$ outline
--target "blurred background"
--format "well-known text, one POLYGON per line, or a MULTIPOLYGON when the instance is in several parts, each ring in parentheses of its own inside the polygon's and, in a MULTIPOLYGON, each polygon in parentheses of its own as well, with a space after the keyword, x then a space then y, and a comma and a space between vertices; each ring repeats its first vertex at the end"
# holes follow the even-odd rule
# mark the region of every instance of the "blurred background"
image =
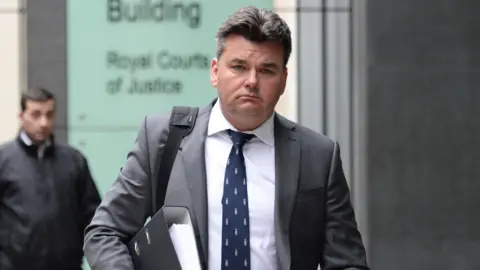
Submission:
POLYGON ((276 110, 288 118, 325 134, 339 141, 359 226, 366 244, 372 269, 394 270, 398 269, 425 270, 443 269, 480 270, 480 120, 480 0, 235 0, 141 0, 0 0, 0 144, 17 136, 21 91, 30 86, 44 87, 54 92, 58 100, 57 111, 56 139, 80 150, 88 159, 95 181, 103 195, 110 187, 133 144, 140 123, 146 114, 170 110, 173 105, 204 106, 217 95, 209 82, 209 64, 215 53, 215 33, 225 17, 239 7, 251 4, 276 10, 286 21, 292 30, 294 43, 286 92, 276 110), (180 3, 184 11, 181 16, 172 16, 166 11, 180 3), (145 10, 159 8, 158 17, 150 17, 145 10), (129 91, 131 83, 143 86, 141 91, 129 91), (125 10, 137 9, 136 18, 125 10))

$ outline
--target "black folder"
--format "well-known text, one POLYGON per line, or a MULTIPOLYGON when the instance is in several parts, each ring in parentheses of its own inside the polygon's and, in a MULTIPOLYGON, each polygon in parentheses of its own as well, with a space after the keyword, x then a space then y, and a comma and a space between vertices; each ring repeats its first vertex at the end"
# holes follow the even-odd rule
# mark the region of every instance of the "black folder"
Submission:
MULTIPOLYGON (((198 112, 198 108, 175 106, 172 110, 169 127, 168 135, 165 137, 163 132, 159 144, 166 143, 163 150, 159 147, 158 153, 160 162, 157 169, 156 177, 152 177, 152 189, 156 194, 152 203, 152 213, 155 213, 152 217, 127 245, 134 265, 135 270, 182 270, 174 245, 170 236, 169 229, 172 224, 189 224, 193 227, 191 220, 191 215, 187 207, 179 206, 164 206, 164 201, 173 164, 182 139, 191 132, 195 124, 198 112)), ((197 248, 201 245, 196 244, 196 249, 199 259, 201 254, 197 248)), ((202 269, 206 264, 201 264, 202 269)))
MULTIPOLYGON (((133 239, 129 242, 128 246, 134 266, 135 270, 157 270, 161 269, 176 270, 182 270, 175 248, 169 233, 169 228, 174 224, 189 224, 193 231, 193 226, 191 220, 191 216, 188 208, 181 206, 163 206, 133 239)), ((198 258, 200 258, 200 252, 196 248, 198 258)))

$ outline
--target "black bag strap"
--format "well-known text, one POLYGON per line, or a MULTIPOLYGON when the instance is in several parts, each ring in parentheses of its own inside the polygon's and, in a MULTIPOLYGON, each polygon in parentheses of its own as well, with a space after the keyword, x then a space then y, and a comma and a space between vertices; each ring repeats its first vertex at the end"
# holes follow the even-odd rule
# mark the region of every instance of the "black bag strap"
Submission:
POLYGON ((165 146, 163 149, 163 153, 158 153, 160 161, 158 167, 156 191, 154 188, 155 195, 152 204, 152 216, 159 210, 162 208, 165 198, 168 184, 172 168, 180 145, 183 138, 191 133, 195 124, 198 113, 198 108, 194 107, 175 106, 173 107, 170 119, 169 128, 165 146))

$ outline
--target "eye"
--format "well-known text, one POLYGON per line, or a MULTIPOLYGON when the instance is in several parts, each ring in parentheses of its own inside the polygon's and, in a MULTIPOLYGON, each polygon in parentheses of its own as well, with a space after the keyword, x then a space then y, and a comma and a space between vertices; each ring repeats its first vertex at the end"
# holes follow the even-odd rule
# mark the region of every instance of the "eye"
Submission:
POLYGON ((262 73, 271 74, 275 73, 271 70, 267 69, 261 69, 260 72, 262 73))
POLYGON ((42 114, 38 111, 35 111, 31 113, 31 117, 35 119, 38 119, 41 115, 42 114))
POLYGON ((245 70, 244 66, 239 65, 236 65, 232 66, 233 69, 237 71, 241 71, 245 70))

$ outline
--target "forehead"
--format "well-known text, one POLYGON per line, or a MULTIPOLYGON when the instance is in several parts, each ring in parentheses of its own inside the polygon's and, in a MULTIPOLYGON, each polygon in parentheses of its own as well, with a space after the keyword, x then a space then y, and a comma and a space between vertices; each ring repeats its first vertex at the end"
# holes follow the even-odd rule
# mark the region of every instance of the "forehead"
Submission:
POLYGON ((271 62, 278 63, 280 66, 283 62, 284 55, 283 48, 281 44, 273 42, 266 42, 260 43, 252 42, 239 35, 227 36, 225 44, 225 49, 223 55, 227 61, 236 58, 249 61, 252 60, 263 62, 271 62))
POLYGON ((26 109, 37 111, 37 110, 42 111, 50 111, 54 109, 55 104, 54 100, 40 101, 27 100, 25 104, 26 104, 26 109))

